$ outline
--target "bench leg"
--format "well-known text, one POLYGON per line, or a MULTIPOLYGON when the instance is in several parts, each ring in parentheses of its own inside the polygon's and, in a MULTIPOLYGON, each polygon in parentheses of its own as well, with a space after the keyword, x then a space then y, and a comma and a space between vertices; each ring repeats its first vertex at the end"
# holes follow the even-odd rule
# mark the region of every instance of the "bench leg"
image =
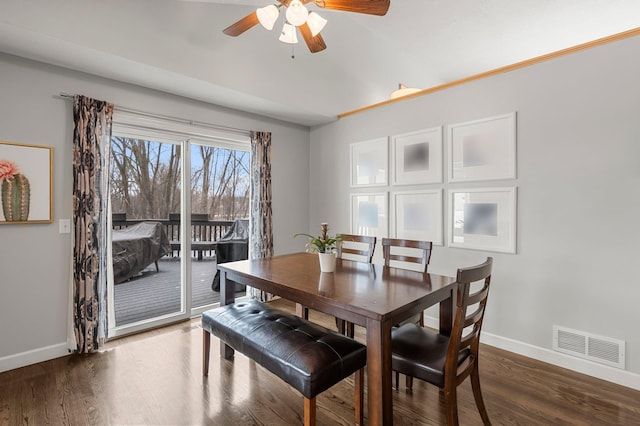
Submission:
POLYGON ((364 367, 355 373, 354 383, 355 393, 355 399, 354 403, 355 411, 355 419, 356 425, 363 425, 364 413, 364 367))
POLYGON ((208 376, 209 368, 210 348, 211 336, 209 332, 203 329, 203 358, 202 363, 203 376, 208 376))
POLYGON ((315 426, 316 422, 316 397, 309 399, 305 397, 304 400, 304 426, 315 426))
POLYGON ((413 377, 411 376, 406 376, 406 387, 410 390, 412 389, 413 381, 413 377))

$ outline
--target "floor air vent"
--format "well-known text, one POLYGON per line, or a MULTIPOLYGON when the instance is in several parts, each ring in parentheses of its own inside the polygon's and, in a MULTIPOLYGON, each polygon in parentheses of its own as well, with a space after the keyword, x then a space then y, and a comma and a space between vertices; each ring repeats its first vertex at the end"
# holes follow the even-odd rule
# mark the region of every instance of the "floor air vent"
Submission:
POLYGON ((625 369, 625 341, 595 335, 558 326, 553 326, 553 349, 557 351, 565 353, 618 368, 625 369))

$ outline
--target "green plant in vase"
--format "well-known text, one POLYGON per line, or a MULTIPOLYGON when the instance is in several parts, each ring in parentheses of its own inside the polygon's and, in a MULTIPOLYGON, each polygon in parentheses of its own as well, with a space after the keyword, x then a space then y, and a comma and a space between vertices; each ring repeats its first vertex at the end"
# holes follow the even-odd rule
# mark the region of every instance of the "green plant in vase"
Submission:
POLYGON ((0 176, 2 205, 3 213, 6 221, 14 222, 19 221, 27 221, 30 207, 30 183, 26 176, 20 173, 15 163, 5 160, 0 160, 0 176))
POLYGON ((329 228, 327 223, 321 223, 321 232, 319 236, 315 236, 303 233, 294 234, 294 238, 301 235, 309 238, 306 247, 307 252, 313 253, 317 251, 319 259, 321 272, 333 272, 335 269, 335 251, 336 245, 341 238, 339 234, 333 237, 329 236, 329 228))
POLYGON ((331 253, 335 251, 336 246, 337 242, 342 238, 338 235, 331 237, 328 235, 329 227, 327 223, 321 223, 321 227, 320 225, 321 232, 319 236, 314 236, 309 234, 303 233, 298 233, 294 234, 294 238, 300 236, 305 236, 309 238, 309 240, 306 246, 307 251, 312 253, 316 252, 321 253, 331 253))

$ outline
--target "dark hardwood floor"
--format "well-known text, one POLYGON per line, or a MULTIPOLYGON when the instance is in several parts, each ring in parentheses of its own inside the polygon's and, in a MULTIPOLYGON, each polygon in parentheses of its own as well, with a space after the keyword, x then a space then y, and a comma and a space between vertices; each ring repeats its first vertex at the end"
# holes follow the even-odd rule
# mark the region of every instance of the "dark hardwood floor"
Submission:
MULTIPOLYGON (((299 393, 241 354, 237 354, 234 362, 220 360, 218 352, 218 340, 214 338, 209 378, 201 376, 201 356, 202 334, 198 318, 187 322, 112 341, 100 353, 89 355, 74 355, 6 372, 0 374, 0 425, 289 425, 302 424, 303 401, 299 393)), ((487 408, 493 425, 640 425, 640 392, 549 365, 484 345, 481 349, 481 380, 487 408)), ((437 388, 416 380, 413 391, 394 391, 394 423, 398 425, 440 425, 444 423, 443 407, 437 388)), ((320 395, 317 400, 319 425, 350 425, 353 420, 353 382, 351 377, 320 395)), ((480 425, 481 421, 474 404, 470 384, 466 382, 459 387, 460 425, 480 425)), ((328 326, 334 325, 333 319, 312 310, 310 319, 328 326)), ((294 311, 294 305, 285 301, 276 301, 279 307, 294 311)), ((356 338, 363 340, 363 330, 356 327, 356 338)))

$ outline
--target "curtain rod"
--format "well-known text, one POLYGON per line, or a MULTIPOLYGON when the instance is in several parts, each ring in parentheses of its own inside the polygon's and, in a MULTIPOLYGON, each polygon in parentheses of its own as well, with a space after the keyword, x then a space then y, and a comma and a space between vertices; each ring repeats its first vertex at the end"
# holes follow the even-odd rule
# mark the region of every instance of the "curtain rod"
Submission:
MULTIPOLYGON (((124 112, 152 118, 158 118, 166 120, 189 125, 206 127, 218 130, 239 134, 245 136, 250 136, 250 132, 249 130, 217 125, 176 117, 152 113, 130 108, 114 105, 114 108, 120 111, 124 112)), ((75 95, 61 92, 59 96, 66 99, 73 99, 75 95)))

